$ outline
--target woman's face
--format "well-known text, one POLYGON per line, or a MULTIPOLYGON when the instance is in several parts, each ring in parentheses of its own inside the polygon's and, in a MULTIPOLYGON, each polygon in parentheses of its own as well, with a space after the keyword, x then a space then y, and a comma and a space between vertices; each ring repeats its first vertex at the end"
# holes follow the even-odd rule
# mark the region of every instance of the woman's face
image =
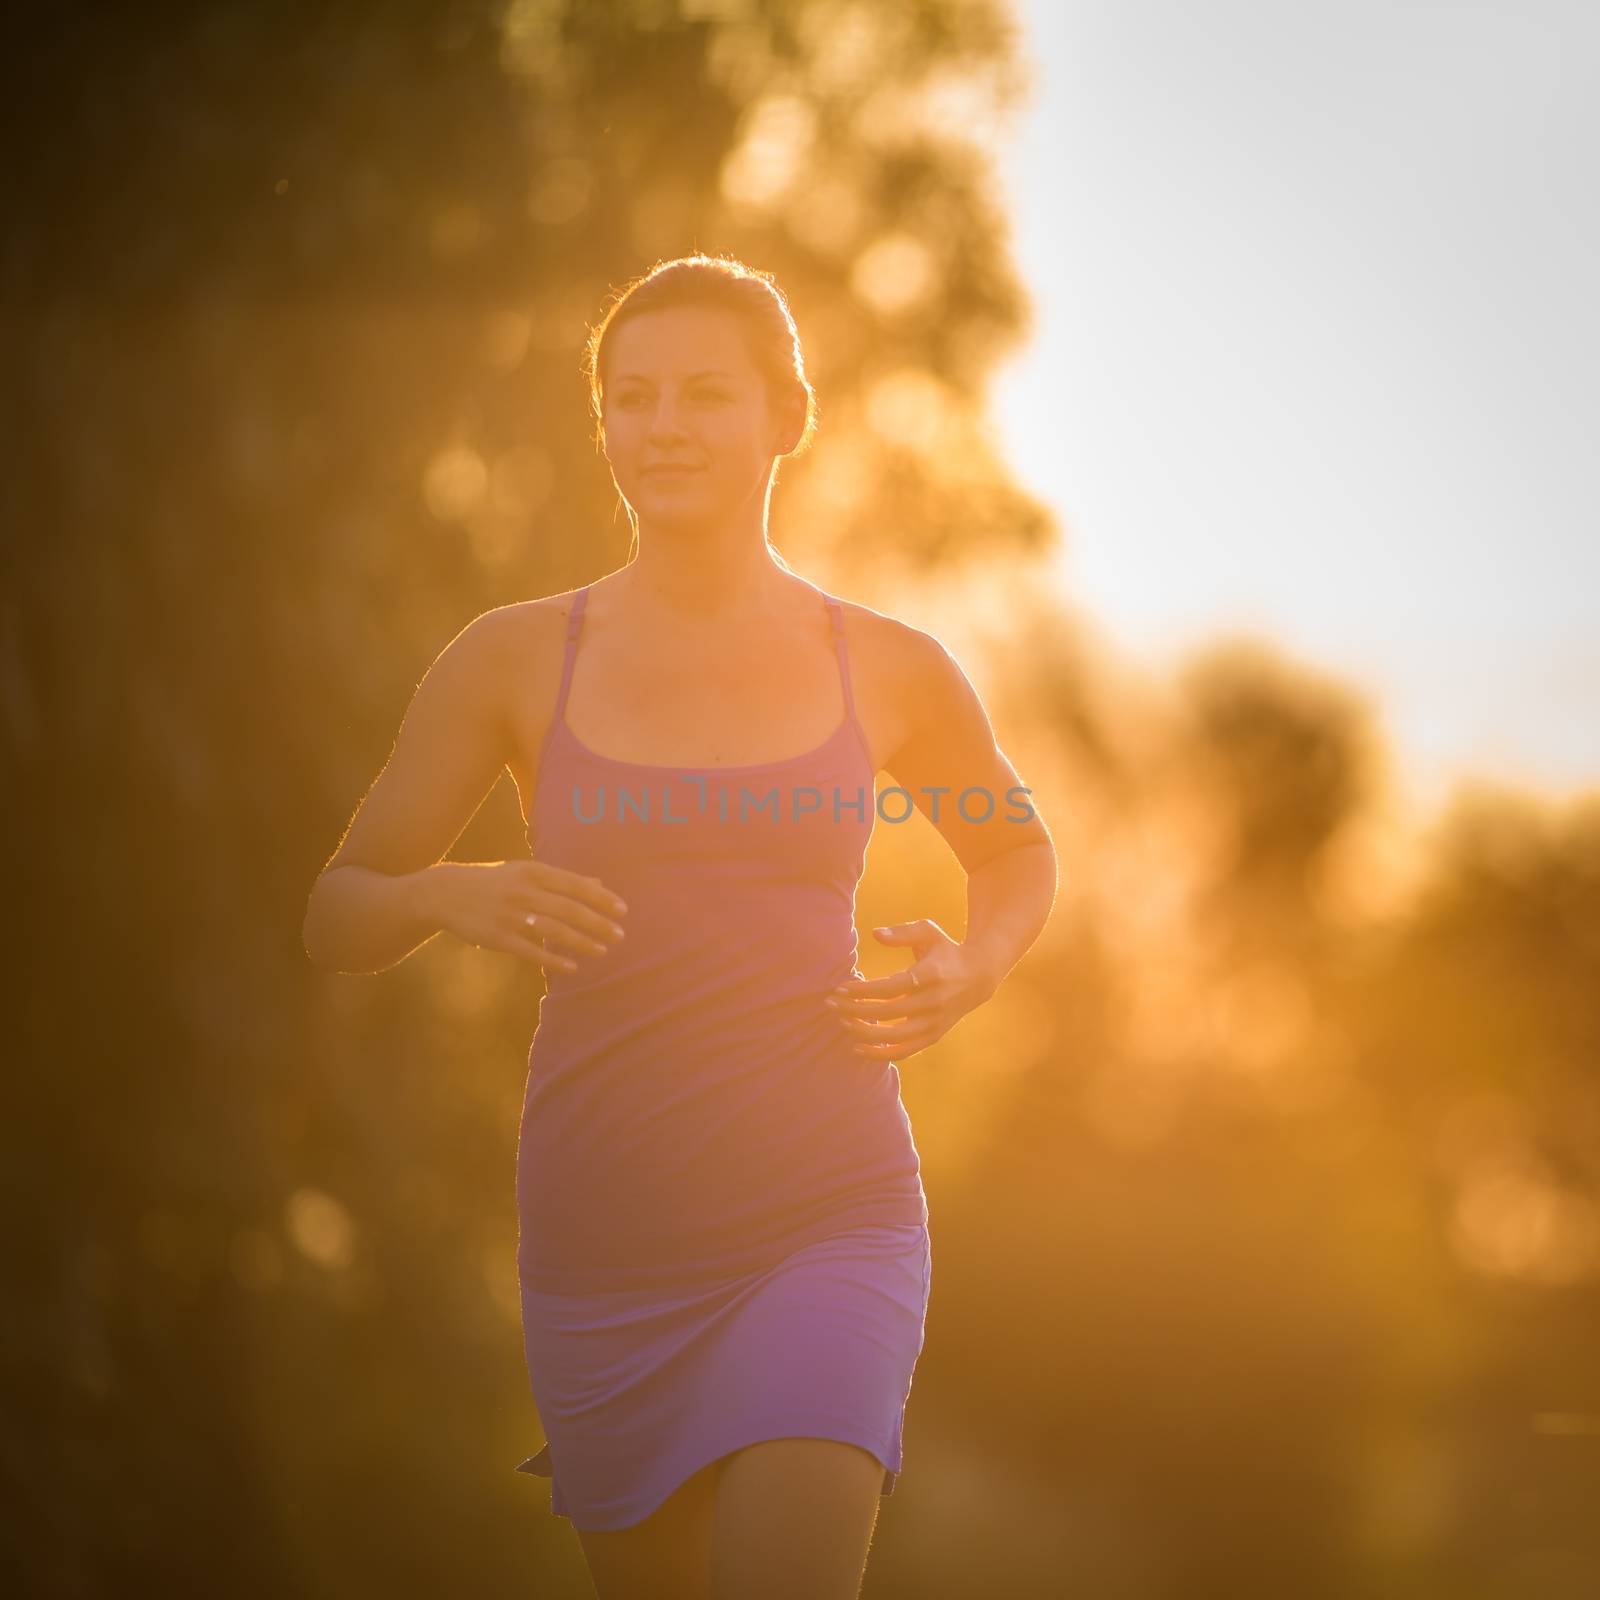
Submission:
POLYGON ((620 492, 644 522, 697 522, 721 520, 751 500, 763 501, 773 458, 792 447, 798 432, 791 417, 774 415, 765 381, 751 360, 741 322, 735 313, 710 308, 679 307, 639 314, 619 324, 607 340, 602 425, 604 449, 620 492))

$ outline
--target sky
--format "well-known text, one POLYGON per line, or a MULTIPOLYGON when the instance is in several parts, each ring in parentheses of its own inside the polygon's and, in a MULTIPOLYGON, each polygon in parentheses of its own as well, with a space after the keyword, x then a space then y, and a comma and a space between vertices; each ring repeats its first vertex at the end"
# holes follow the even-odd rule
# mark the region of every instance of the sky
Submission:
POLYGON ((1270 637, 1288 656, 1370 690, 1410 797, 1429 806, 1471 773, 1566 793, 1600 784, 1600 309, 1600 7, 1582 4, 1181 3, 1177 0, 1014 0, 1035 73, 1031 99, 998 147, 1018 269, 1033 300, 1033 339, 994 382, 991 408, 1018 478, 1053 505, 1062 523, 1061 583, 1110 645, 1151 666, 1173 663, 1219 632, 1270 637))

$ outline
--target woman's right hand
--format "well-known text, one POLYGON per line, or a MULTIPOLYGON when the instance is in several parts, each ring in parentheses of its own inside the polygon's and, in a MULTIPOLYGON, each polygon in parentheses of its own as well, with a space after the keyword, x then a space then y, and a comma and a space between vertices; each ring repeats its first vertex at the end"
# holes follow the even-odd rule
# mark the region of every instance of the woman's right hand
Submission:
POLYGON ((618 919, 627 912, 623 901, 598 880, 534 860, 487 863, 442 862, 427 870, 438 881, 429 885, 440 926, 476 948, 490 948, 521 957, 542 968, 573 972, 578 964, 574 956, 601 956, 625 935, 618 919), (531 928, 526 918, 537 918, 531 928))

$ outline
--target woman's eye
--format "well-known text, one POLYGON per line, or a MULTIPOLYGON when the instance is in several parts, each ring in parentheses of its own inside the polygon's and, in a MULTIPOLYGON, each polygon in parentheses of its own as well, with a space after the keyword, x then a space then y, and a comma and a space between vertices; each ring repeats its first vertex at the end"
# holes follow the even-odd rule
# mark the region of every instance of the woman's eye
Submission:
MULTIPOLYGON (((726 391, 720 389, 695 391, 693 398, 697 403, 722 403, 731 400, 732 396, 726 391)), ((635 409, 646 403, 646 397, 640 392, 632 392, 619 397, 616 403, 622 409, 635 409)))

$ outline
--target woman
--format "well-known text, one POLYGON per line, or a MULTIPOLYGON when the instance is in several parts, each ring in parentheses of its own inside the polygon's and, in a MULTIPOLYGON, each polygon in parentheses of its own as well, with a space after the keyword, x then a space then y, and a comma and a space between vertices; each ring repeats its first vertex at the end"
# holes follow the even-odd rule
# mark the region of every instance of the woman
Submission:
POLYGON ((902 1418, 923 1336, 931 1269, 927 1206, 895 1062, 929 1046, 992 993, 1044 926, 1057 888, 1055 852, 965 675, 934 638, 866 607, 844 604, 794 574, 766 541, 767 510, 778 461, 809 443, 816 412, 789 307, 770 277, 728 259, 694 256, 662 264, 627 287, 592 333, 587 369, 599 440, 635 528, 628 563, 582 590, 486 612, 449 644, 420 685, 389 760, 315 888, 305 930, 312 959, 340 970, 382 970, 438 931, 528 959, 548 975, 530 1060, 518 1150, 519 1262, 528 1371, 548 1444, 518 1469, 552 1477, 552 1511, 573 1519, 600 1596, 856 1596, 879 1506, 900 1471, 902 1418), (916 804, 969 871, 969 930, 959 943, 926 919, 876 933, 915 956, 905 972, 867 982, 855 964, 854 896, 874 818, 902 821, 916 804), (506 766, 522 793, 533 860, 492 864, 440 861, 506 766), (880 769, 901 787, 873 799, 880 769))

